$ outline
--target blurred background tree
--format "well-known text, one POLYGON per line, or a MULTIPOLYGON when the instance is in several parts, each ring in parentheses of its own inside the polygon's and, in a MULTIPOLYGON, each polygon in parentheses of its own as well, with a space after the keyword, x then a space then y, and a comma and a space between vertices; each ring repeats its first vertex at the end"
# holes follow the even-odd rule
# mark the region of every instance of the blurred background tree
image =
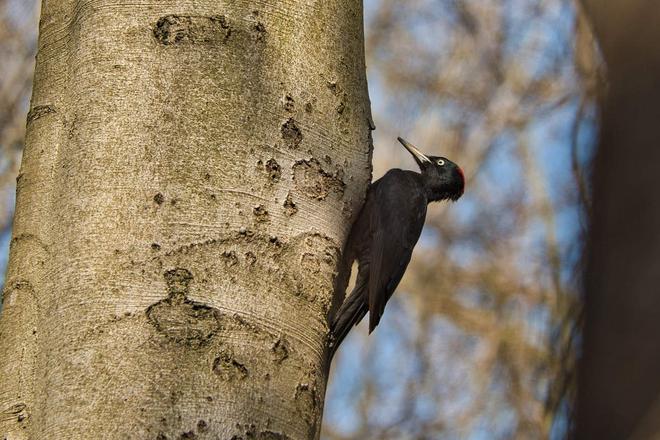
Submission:
POLYGON ((15 179, 18 173, 25 134, 26 118, 31 90, 34 61, 36 50, 37 26, 40 4, 36 1, 8 0, 0 0, 0 245, 4 251, 0 253, 0 271, 4 277, 7 261, 15 195, 15 179))
MULTIPOLYGON (((456 204, 432 206, 412 263, 377 332, 368 340, 363 324, 352 333, 338 354, 326 401, 324 439, 336 439, 563 438, 570 428, 570 414, 575 388, 574 366, 581 313, 578 291, 583 242, 590 203, 589 175, 596 128, 596 85, 602 72, 591 33, 574 1, 566 0, 365 0, 368 72, 375 123, 374 179, 393 167, 415 168, 412 159, 394 140, 400 134, 431 154, 444 155, 459 163, 467 173, 466 195, 456 204)), ((15 179, 20 161, 36 43, 39 2, 35 0, 0 0, 0 234, 2 272, 5 266, 13 212, 15 179)))

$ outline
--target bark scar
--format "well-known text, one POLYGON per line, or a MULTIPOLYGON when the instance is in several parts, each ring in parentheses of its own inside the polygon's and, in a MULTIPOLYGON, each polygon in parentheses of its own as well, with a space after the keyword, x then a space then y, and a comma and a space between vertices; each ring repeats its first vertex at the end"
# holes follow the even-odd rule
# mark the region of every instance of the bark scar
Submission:
POLYGON ((168 297, 148 307, 146 313, 148 320, 158 332, 174 343, 190 346, 194 348, 207 344, 222 327, 222 315, 219 310, 202 303, 196 302, 187 298, 190 284, 193 280, 193 275, 187 269, 177 268, 164 272, 168 290, 168 297))
POLYGON ((28 114, 27 119, 27 123, 28 125, 34 121, 46 115, 56 113, 56 108, 51 105, 38 105, 31 109, 28 114))
POLYGON ((222 15, 207 16, 185 15, 167 15, 159 19, 156 23, 153 29, 153 33, 156 40, 163 45, 202 44, 225 43, 230 37, 232 30, 226 16, 222 15))
POLYGON ((343 169, 339 168, 334 174, 324 170, 319 161, 314 158, 307 160, 299 160, 293 165, 294 177, 294 182, 297 188, 308 197, 319 200, 323 200, 332 193, 336 194, 340 197, 344 195, 345 185, 343 178, 344 174, 343 169))

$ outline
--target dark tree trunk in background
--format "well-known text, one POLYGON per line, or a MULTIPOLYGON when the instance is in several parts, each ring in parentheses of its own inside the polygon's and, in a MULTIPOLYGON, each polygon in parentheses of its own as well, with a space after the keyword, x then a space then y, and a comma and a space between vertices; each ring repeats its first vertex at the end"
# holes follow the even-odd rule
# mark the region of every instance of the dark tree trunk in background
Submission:
POLYGON ((586 325, 584 333, 584 352, 579 374, 577 439, 594 439, 653 438, 660 425, 660 300, 660 9, 658 2, 641 0, 584 0, 587 11, 592 20, 607 66, 608 90, 604 98, 599 148, 595 162, 593 215, 586 275, 586 325))

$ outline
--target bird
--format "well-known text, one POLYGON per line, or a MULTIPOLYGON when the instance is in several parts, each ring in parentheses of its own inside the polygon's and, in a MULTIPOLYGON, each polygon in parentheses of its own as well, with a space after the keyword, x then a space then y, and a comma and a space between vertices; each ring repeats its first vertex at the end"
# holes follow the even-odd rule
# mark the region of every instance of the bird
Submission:
POLYGON ((429 203, 446 200, 456 201, 464 194, 465 177, 461 167, 445 157, 427 155, 399 136, 398 141, 411 153, 421 172, 397 169, 392 169, 370 185, 362 208, 351 228, 346 241, 340 262, 339 273, 335 280, 335 290, 343 297, 347 288, 353 263, 357 260, 358 272, 353 290, 340 307, 332 321, 330 337, 330 356, 332 356, 352 328, 369 312, 369 335, 376 328, 383 314, 385 306, 397 287, 410 261, 413 250, 422 232, 429 203))

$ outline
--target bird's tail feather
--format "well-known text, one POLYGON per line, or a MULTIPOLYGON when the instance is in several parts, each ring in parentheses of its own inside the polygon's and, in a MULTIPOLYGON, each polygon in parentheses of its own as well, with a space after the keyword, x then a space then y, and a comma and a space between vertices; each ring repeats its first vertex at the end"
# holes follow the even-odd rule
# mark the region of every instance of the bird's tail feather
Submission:
POLYGON ((333 337, 330 355, 332 357, 341 343, 353 327, 359 323, 366 314, 368 310, 368 306, 364 300, 364 291, 366 287, 366 282, 362 282, 357 284, 350 295, 342 305, 337 314, 332 326, 332 337, 333 337))

